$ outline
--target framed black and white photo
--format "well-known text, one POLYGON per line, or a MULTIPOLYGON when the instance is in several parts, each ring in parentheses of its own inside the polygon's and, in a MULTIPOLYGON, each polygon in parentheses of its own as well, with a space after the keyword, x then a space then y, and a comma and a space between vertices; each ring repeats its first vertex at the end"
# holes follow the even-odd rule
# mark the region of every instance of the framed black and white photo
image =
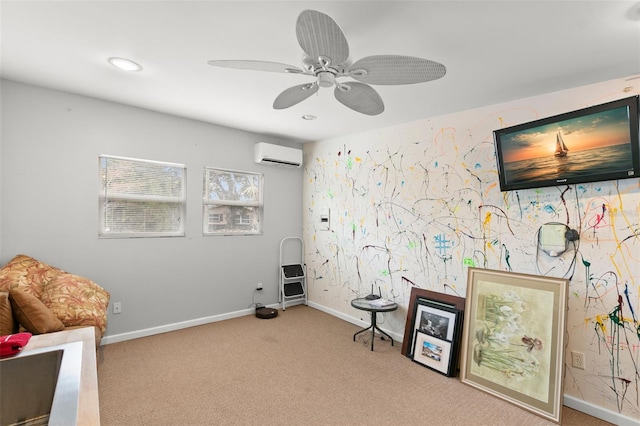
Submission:
POLYGON ((423 332, 437 338, 451 341, 453 338, 456 319, 456 311, 451 307, 420 298, 416 306, 415 325, 415 329, 423 332))
MULTIPOLYGON (((415 311, 414 307, 419 299, 425 299, 454 308, 458 311, 460 324, 463 320, 465 307, 465 299, 460 297, 449 294, 440 293, 416 287, 412 287, 411 291, 406 321, 403 341, 402 345, 401 354, 410 358, 412 357, 412 350, 415 338, 415 311)), ((462 323, 459 328, 462 329, 462 323)))
MULTIPOLYGON (((458 321, 458 310, 447 304, 424 298, 417 298, 414 307, 414 323, 413 327, 414 333, 421 332, 438 339, 449 341, 457 341, 460 328, 458 321)), ((415 353, 415 336, 409 354, 415 353)))

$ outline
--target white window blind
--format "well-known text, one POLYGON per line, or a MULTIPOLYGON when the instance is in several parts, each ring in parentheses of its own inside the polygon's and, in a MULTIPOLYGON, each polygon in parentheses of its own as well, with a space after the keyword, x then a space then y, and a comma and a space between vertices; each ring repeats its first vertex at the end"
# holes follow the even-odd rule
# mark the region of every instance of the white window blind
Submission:
POLYGON ((184 236, 184 220, 186 208, 186 165, 172 163, 99 155, 100 193, 99 199, 100 225, 99 236, 104 237, 137 237, 184 236))
POLYGON ((203 221, 203 234, 208 235, 241 235, 262 234, 263 203, 263 174, 261 174, 208 168, 204 168, 203 221))

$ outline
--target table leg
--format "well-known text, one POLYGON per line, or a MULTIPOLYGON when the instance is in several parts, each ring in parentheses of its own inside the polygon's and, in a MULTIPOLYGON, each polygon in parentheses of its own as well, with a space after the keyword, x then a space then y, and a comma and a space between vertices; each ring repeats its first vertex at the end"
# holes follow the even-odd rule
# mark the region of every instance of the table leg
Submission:
POLYGON ((376 312, 371 312, 372 335, 371 342, 371 351, 373 351, 374 345, 375 335, 375 331, 377 327, 377 316, 376 312))
POLYGON ((370 326, 368 327, 363 329, 355 333, 353 337, 353 341, 355 342, 356 336, 361 333, 365 332, 372 328, 372 326, 370 326))
POLYGON ((361 333, 365 332, 371 329, 372 333, 371 344, 371 350, 372 352, 374 347, 375 331, 377 330, 383 335, 387 337, 391 341, 391 345, 394 346, 394 342, 392 337, 377 327, 377 316, 376 312, 371 312, 371 325, 368 327, 355 333, 353 336, 353 340, 355 343, 356 336, 361 333))
POLYGON ((382 330, 380 328, 376 327, 376 328, 380 333, 388 338, 391 342, 391 346, 394 346, 394 342, 393 338, 382 330))
POLYGON ((375 312, 371 312, 372 320, 371 318, 372 328, 372 336, 371 349, 373 352, 373 342, 375 338, 375 331, 377 330, 383 335, 387 337, 391 342, 391 346, 395 345, 394 344, 393 338, 378 327, 377 326, 377 313, 375 312))

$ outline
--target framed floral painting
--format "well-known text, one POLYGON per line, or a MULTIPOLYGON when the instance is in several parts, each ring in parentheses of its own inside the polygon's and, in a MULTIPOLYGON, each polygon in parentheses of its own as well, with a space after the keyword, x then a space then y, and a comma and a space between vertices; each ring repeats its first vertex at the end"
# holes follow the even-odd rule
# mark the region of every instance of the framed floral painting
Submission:
POLYGON ((506 400, 556 423, 560 423, 563 389, 564 338, 568 284, 567 279, 474 268, 469 268, 462 346, 460 376, 462 382, 506 400))

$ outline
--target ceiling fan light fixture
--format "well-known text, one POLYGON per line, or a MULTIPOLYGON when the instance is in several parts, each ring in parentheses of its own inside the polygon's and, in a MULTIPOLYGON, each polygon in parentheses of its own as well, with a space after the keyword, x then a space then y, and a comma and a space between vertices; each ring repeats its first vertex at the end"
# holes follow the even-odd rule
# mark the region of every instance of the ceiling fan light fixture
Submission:
POLYGON ((135 62, 125 58, 116 57, 112 57, 108 59, 109 63, 118 68, 125 71, 137 72, 142 70, 142 66, 141 66, 135 62))
POLYGON ((323 71, 318 73, 318 84, 322 87, 332 87, 335 83, 335 75, 332 73, 327 71, 323 71))

